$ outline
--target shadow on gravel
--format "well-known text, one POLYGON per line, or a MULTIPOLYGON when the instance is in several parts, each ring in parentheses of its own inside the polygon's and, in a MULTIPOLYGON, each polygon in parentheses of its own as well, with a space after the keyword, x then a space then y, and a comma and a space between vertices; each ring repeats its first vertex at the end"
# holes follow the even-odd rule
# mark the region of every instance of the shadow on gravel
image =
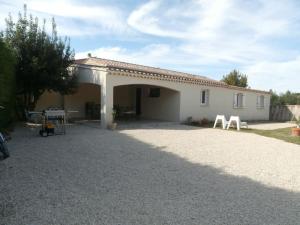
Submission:
POLYGON ((282 189, 269 187, 249 179, 225 174, 222 170, 199 164, 194 164, 173 154, 164 152, 164 146, 159 147, 148 145, 122 133, 92 129, 82 126, 75 126, 67 131, 67 135, 41 138, 35 136, 23 135, 24 130, 16 132, 14 137, 10 144, 11 156, 8 160, 0 162, 0 224, 6 225, 23 224, 66 224, 70 225, 81 224, 106 224, 111 225, 118 224, 127 225, 138 224, 235 224, 300 224, 300 193, 293 193, 282 189))
MULTIPOLYGON (((147 129, 145 130, 152 129, 173 130, 192 130, 209 128, 209 126, 205 127, 196 126, 188 125, 176 122, 155 121, 149 120, 151 121, 144 120, 140 121, 138 120, 135 120, 131 121, 117 121, 117 126, 116 130, 130 130, 147 129)), ((88 121, 77 121, 73 124, 69 124, 69 126, 76 125, 80 125, 88 127, 93 128, 101 129, 101 122, 99 121, 90 121, 86 120, 88 121)))

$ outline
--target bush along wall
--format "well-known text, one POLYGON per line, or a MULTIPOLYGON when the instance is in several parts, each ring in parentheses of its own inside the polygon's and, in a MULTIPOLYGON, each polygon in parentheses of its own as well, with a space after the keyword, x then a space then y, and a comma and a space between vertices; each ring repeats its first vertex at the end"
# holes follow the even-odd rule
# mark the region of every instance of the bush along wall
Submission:
POLYGON ((15 58, 11 50, 3 43, 1 39, 0 40, 0 105, 6 108, 4 109, 0 109, 0 130, 4 129, 6 127, 12 122, 14 118, 15 98, 15 75, 14 70, 15 62, 15 58))

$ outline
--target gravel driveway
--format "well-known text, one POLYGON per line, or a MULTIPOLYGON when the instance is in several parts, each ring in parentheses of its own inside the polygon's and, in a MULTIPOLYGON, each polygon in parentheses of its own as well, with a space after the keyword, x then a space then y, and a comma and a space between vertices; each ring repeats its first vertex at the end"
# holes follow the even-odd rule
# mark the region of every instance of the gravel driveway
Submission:
POLYGON ((182 224, 278 224, 293 225, 300 224, 300 146, 253 134, 215 129, 198 129, 186 126, 173 125, 116 131, 109 131, 83 125, 74 125, 67 130, 67 135, 42 138, 24 128, 17 129, 9 146, 12 156, 8 160, 0 161, 0 225, 7 225, 82 225, 86 224, 105 225, 182 224))

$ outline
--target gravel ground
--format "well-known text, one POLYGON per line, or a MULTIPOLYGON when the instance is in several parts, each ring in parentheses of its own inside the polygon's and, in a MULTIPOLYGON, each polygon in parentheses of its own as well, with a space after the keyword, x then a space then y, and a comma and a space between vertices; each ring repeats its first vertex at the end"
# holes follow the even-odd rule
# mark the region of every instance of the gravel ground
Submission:
POLYGON ((289 224, 293 225, 300 224, 300 146, 253 134, 215 129, 197 129, 191 126, 169 125, 117 131, 102 130, 92 126, 76 125, 69 128, 66 135, 42 138, 24 128, 17 129, 9 146, 12 158, 0 162, 0 225, 62 225, 105 224, 109 225, 178 224, 254 224, 289 224))

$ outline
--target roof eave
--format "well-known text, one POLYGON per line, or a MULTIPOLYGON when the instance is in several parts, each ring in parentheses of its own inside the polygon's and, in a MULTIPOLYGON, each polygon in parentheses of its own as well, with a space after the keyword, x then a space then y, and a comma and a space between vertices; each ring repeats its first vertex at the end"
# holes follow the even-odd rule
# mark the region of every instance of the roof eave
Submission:
POLYGON ((74 63, 74 65, 76 65, 80 67, 85 67, 108 68, 108 70, 112 71, 116 71, 128 73, 132 73, 144 75, 158 75, 162 76, 161 78, 163 81, 164 75, 166 80, 170 80, 171 79, 176 82, 185 83, 195 84, 209 86, 224 88, 235 90, 243 91, 247 91, 259 93, 264 94, 271 94, 271 92, 260 90, 235 86, 225 84, 225 83, 218 81, 209 80, 198 78, 194 78, 176 75, 165 74, 161 73, 153 73, 147 72, 140 70, 124 68, 125 67, 119 67, 107 65, 102 65, 84 64, 74 63))

